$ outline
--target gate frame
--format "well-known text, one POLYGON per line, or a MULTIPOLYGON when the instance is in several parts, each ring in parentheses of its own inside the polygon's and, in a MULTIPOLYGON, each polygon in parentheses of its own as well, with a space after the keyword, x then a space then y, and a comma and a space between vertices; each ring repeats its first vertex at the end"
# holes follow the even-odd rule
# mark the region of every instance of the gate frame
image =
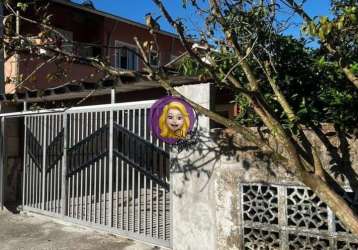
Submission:
MULTIPOLYGON (((173 215, 173 205, 172 198, 173 194, 172 189, 173 184, 170 180, 169 187, 169 228, 170 232, 169 236, 169 240, 155 239, 155 238, 135 236, 128 231, 112 227, 113 220, 111 219, 108 225, 96 224, 91 222, 78 220, 67 215, 67 183, 66 179, 67 171, 67 153, 68 143, 66 139, 64 140, 62 162, 61 198, 61 211, 59 214, 44 210, 45 203, 44 196, 45 175, 42 173, 42 184, 41 191, 42 195, 41 204, 41 209, 28 206, 25 205, 25 183, 24 181, 26 173, 26 140, 27 136, 26 131, 27 124, 26 119, 24 119, 24 135, 24 152, 22 162, 22 169, 23 169, 21 190, 22 194, 22 211, 39 214, 58 219, 67 222, 111 233, 122 237, 144 242, 144 243, 151 244, 170 249, 173 247, 173 225, 172 221, 173 215)), ((154 103, 155 100, 150 100, 120 103, 115 103, 115 90, 111 89, 111 103, 98 105, 82 106, 67 108, 58 108, 29 111, 27 108, 27 103, 23 101, 23 111, 4 113, 0 113, 0 212, 4 208, 4 198, 5 178, 4 173, 6 156, 4 131, 6 122, 6 119, 15 118, 25 118, 28 116, 52 114, 63 114, 63 128, 64 138, 68 136, 67 119, 67 114, 72 114, 80 112, 87 112, 92 111, 96 112, 103 111, 108 111, 110 115, 109 120, 109 178, 113 179, 113 114, 119 107, 124 110, 126 106, 141 108, 143 104, 154 103)), ((46 147, 43 147, 43 157, 42 161, 44 174, 46 166, 46 147)), ((113 212, 112 202, 109 202, 109 216, 112 218, 113 212)), ((109 182, 109 188, 111 197, 113 197, 112 182, 109 182)), ((46 133, 46 120, 44 130, 46 133)), ((43 139, 45 144, 46 136, 43 139)), ((169 163, 170 161, 170 153, 169 155, 169 163)))

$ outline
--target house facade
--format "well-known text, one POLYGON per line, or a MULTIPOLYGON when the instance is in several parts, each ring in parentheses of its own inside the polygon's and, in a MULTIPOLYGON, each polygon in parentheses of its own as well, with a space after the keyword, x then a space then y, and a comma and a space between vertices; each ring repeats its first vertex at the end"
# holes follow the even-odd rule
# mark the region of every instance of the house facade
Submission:
MULTIPOLYGON (((154 39, 146 25, 97 10, 90 1, 86 1, 82 4, 78 4, 71 1, 61 0, 51 0, 46 11, 52 14, 51 25, 67 39, 72 42, 63 42, 59 45, 65 51, 81 57, 100 57, 108 61, 113 67, 137 71, 142 71, 144 66, 136 54, 138 51, 133 38, 136 37, 142 42, 146 41, 150 42, 154 39)), ((99 72, 93 67, 81 64, 56 60, 41 66, 45 60, 39 57, 30 57, 23 55, 9 57, 5 64, 5 93, 13 93, 17 91, 15 87, 17 83, 22 83, 19 89, 24 88, 31 90, 42 90, 75 81, 88 82, 96 82, 105 77, 104 72, 99 72)), ((154 52, 148 55, 153 66, 160 64, 164 65, 179 55, 184 51, 177 36, 171 33, 163 31, 158 31, 159 59, 154 52)), ((38 36, 40 32, 39 26, 22 19, 18 21, 19 34, 27 37, 38 36)), ((44 11, 38 6, 30 6, 25 12, 19 13, 25 17, 36 20, 44 11)), ((44 50, 40 53, 49 53, 44 50)))

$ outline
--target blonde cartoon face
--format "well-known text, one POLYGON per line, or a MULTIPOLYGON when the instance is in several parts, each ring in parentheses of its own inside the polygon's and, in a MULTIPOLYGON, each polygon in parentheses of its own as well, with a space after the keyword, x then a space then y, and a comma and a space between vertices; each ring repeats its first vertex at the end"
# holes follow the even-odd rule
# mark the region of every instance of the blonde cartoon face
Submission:
POLYGON ((185 107, 182 103, 178 102, 171 102, 165 106, 159 119, 160 135, 161 137, 166 138, 181 139, 185 138, 188 132, 190 125, 190 120, 189 115, 185 107))
POLYGON ((182 113, 177 109, 174 109, 172 108, 168 110, 168 114, 167 117, 166 122, 169 128, 174 132, 178 131, 179 130, 183 127, 184 123, 184 118, 182 113))

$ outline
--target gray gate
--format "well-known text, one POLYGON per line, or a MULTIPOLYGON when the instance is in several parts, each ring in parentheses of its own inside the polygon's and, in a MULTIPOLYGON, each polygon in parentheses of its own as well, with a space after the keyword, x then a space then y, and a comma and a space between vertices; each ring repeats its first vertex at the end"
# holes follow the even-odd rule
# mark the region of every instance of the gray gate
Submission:
POLYGON ((63 219, 109 231, 131 238, 143 240, 158 245, 170 247, 170 198, 169 175, 169 153, 165 150, 165 146, 153 138, 148 128, 147 120, 148 108, 152 105, 153 101, 131 103, 77 107, 60 112, 40 113, 29 113, 25 118, 25 132, 23 198, 24 210, 34 211, 53 216, 61 216, 63 219))

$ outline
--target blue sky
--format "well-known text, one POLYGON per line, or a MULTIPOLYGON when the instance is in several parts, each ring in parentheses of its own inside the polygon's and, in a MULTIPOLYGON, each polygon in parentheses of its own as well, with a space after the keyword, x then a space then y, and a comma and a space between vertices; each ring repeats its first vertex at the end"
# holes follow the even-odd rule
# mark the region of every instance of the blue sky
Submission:
MULTIPOLYGON (((158 10, 151 0, 93 0, 95 7, 99 10, 114 14, 123 17, 142 23, 144 23, 144 18, 145 14, 150 12, 154 14, 154 16, 159 16, 160 14, 158 10)), ((187 25, 191 28, 195 28, 196 24, 201 21, 192 10, 186 10, 181 7, 181 0, 163 0, 173 16, 178 17, 182 17, 187 21, 187 25)), ((311 16, 328 15, 329 11, 329 0, 306 0, 305 8, 311 16)), ((167 24, 162 17, 159 21, 162 30, 173 32, 173 29, 167 24)), ((288 34, 289 33, 295 36, 299 36, 299 31, 296 27, 288 30, 288 34)), ((80 3, 84 0, 74 0, 74 2, 80 3)), ((298 22, 301 20, 297 19, 294 21, 298 22)))

